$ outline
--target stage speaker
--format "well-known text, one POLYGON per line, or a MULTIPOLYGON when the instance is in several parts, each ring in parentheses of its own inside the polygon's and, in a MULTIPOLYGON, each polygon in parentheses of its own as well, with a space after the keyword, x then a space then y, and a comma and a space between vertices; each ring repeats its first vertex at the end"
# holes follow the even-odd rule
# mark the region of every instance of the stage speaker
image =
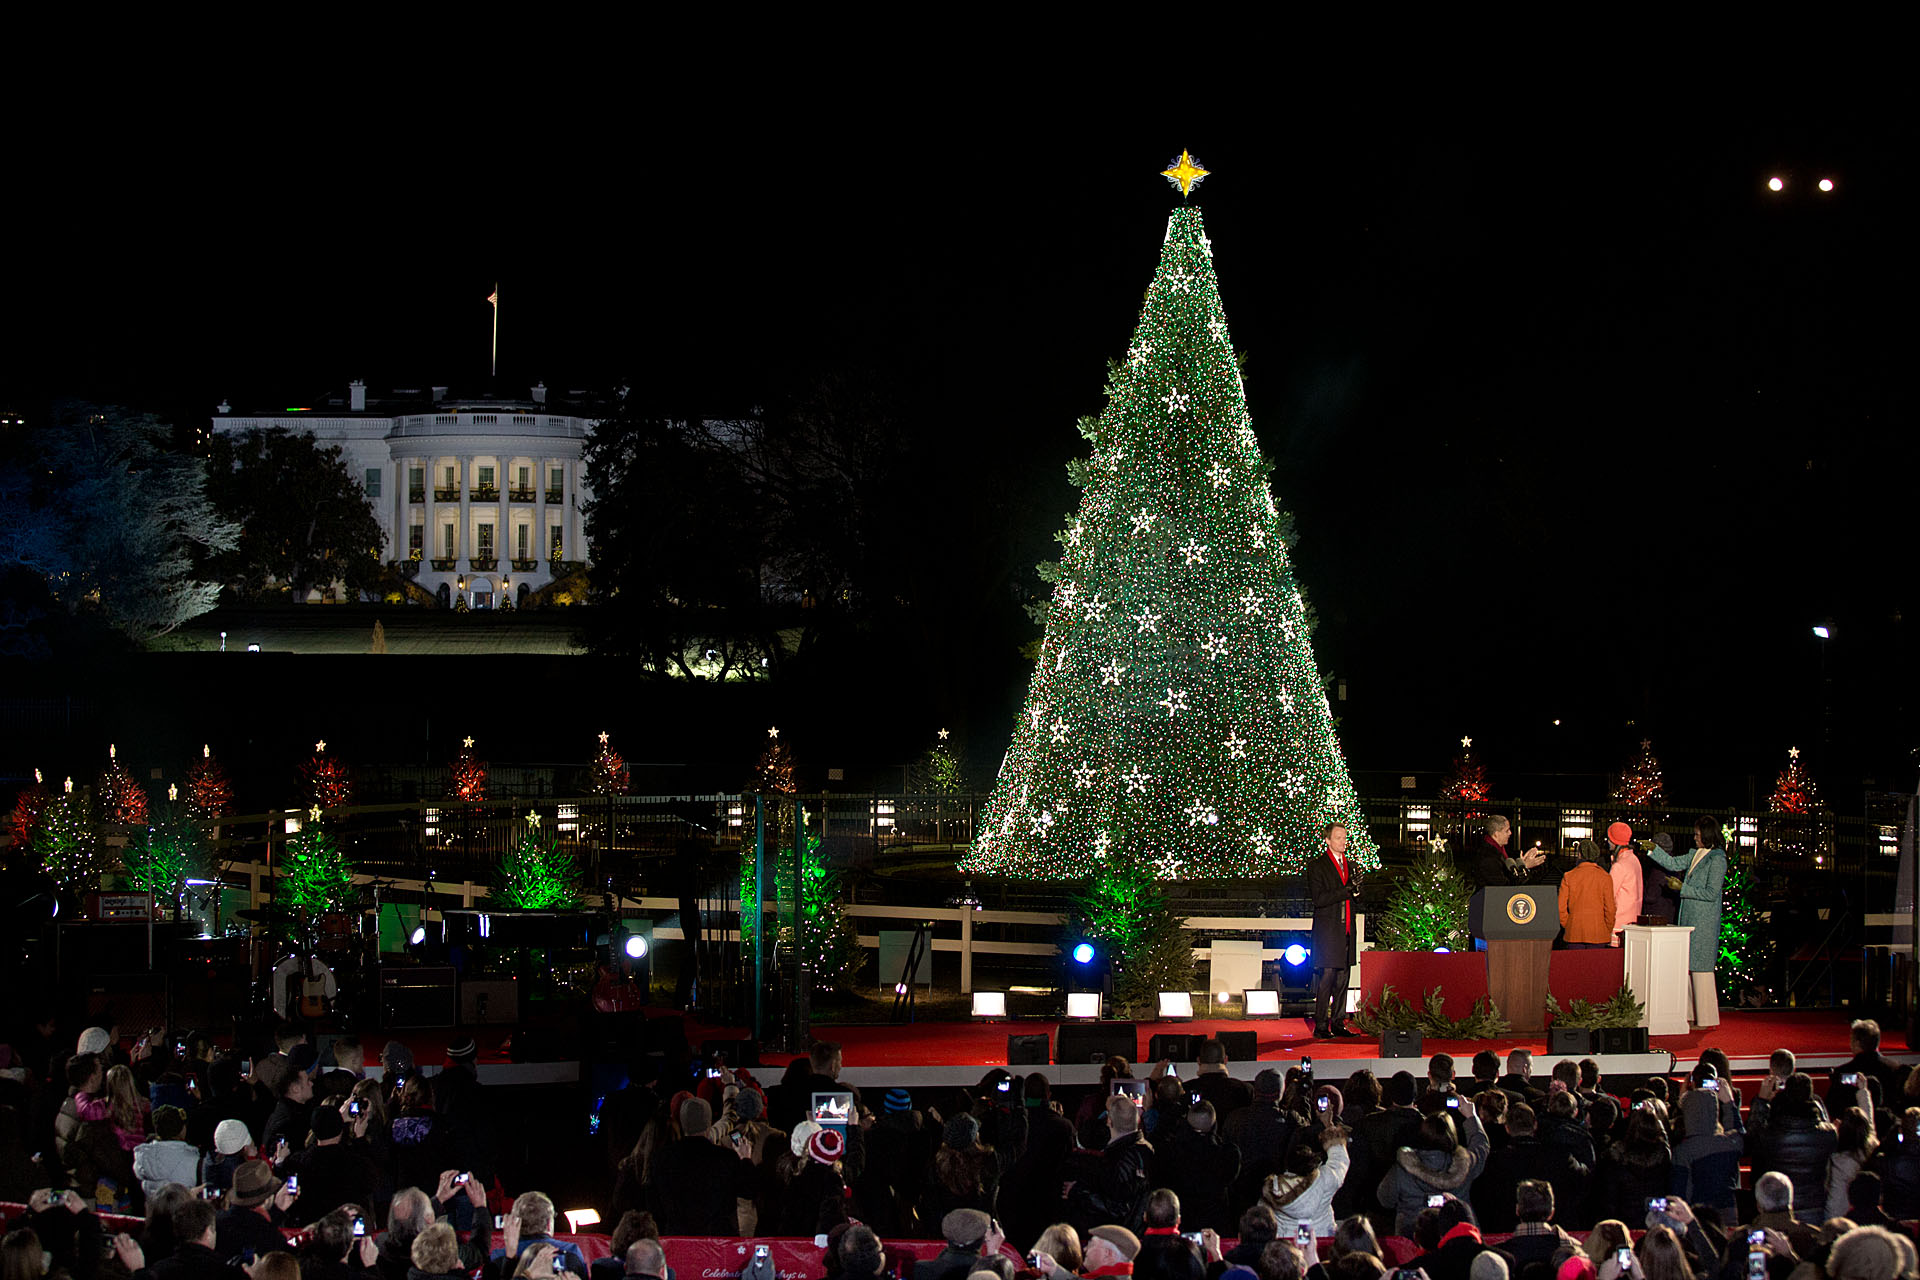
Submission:
POLYGON ((454 1027, 457 1008, 457 983, 455 970, 449 966, 422 966, 409 968, 383 967, 380 976, 382 1027, 389 1029, 429 1029, 454 1027))
POLYGON ((1012 1066, 1043 1066, 1049 1064, 1050 1038, 1045 1034, 1025 1034, 1021 1035, 1009 1035, 1007 1039, 1007 1065, 1012 1066))
POLYGON ((1139 1047, 1137 1024, 1130 1022, 1097 1022, 1093 1023, 1063 1023, 1058 1027, 1055 1062, 1061 1064, 1099 1063, 1112 1056, 1120 1056, 1130 1063, 1135 1062, 1139 1047))
POLYGON ((1383 1031, 1379 1038, 1380 1058, 1419 1058, 1424 1056, 1422 1033, 1417 1030, 1401 1029, 1383 1031))
POLYGON ((703 1061, 711 1063, 717 1054, 724 1054, 729 1067, 760 1068, 760 1042, 751 1038, 736 1039, 704 1039, 700 1046, 700 1056, 703 1061))
POLYGON ((1626 1028, 1600 1028, 1595 1033, 1597 1040, 1597 1052, 1604 1054, 1648 1053, 1648 1029, 1644 1027, 1626 1028))
POLYGON ((1162 1033, 1151 1036, 1145 1061, 1156 1063, 1164 1059, 1183 1063, 1197 1061, 1199 1046, 1209 1038, 1203 1034, 1177 1033, 1162 1033))
POLYGON ((1548 1029, 1548 1053, 1556 1055, 1587 1055, 1593 1051, 1594 1031, 1588 1028, 1561 1027, 1555 1026, 1548 1029))
POLYGON ((511 1024, 518 1021, 518 982, 510 979, 462 982, 459 988, 461 1025, 511 1024))
POLYGON ((152 1027, 169 1025, 168 978, 163 972, 130 972, 110 976, 101 974, 93 978, 89 986, 87 1005, 91 1025, 107 1026, 117 1022, 125 1036, 136 1039, 152 1027))
POLYGON ((1258 1056, 1257 1033, 1252 1031, 1218 1031, 1213 1038, 1224 1047, 1229 1061, 1234 1063, 1256 1061, 1258 1056))

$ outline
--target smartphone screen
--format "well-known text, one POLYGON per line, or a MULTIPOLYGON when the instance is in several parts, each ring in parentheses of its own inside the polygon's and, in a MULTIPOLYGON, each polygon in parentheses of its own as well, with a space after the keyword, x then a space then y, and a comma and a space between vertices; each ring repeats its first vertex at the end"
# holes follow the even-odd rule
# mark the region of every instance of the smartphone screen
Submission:
POLYGON ((1448 1108, 1456 1110, 1460 1108, 1461 1104, 1459 1097, 1450 1096, 1445 1099, 1444 1105, 1448 1108))
POLYGON ((357 1238, 364 1237, 367 1232, 367 1225, 364 1217, 357 1216, 353 1219, 352 1226, 352 1235, 357 1238))
POLYGON ((299 1179, 298 1174, 289 1174, 285 1180, 285 1186, 287 1191, 297 1194, 299 1189, 299 1179))
POLYGON ((1327 1112, 1330 1108, 1330 1097, 1322 1096, 1316 1099, 1316 1105, 1318 1110, 1322 1112, 1327 1112))
POLYGON ((1633 1252, 1631 1248, 1622 1247, 1616 1251, 1616 1263, 1623 1272, 1629 1269, 1633 1261, 1633 1252))
POLYGON ((1296 1244, 1303 1249, 1307 1248, 1314 1240, 1314 1231, 1311 1223, 1303 1222, 1297 1225, 1296 1236, 1296 1244))
POLYGON ((471 1180, 471 1173, 467 1172, 462 1172, 453 1179, 453 1185, 460 1186, 468 1184, 471 1180))
POLYGON ((1427 1197, 1427 1206, 1431 1208, 1437 1208, 1442 1207, 1445 1203, 1445 1196, 1442 1194, 1434 1194, 1427 1197))
POLYGON ((1147 1080, 1117 1079, 1110 1083, 1110 1094, 1130 1096, 1137 1107, 1144 1109, 1147 1099, 1147 1080))
POLYGON ((1768 1254, 1760 1249, 1749 1252, 1748 1267, 1749 1280, 1763 1280, 1767 1274, 1768 1262, 1768 1254))
POLYGON ((505 1214, 495 1214, 493 1217, 493 1226, 494 1230, 504 1230, 505 1214))

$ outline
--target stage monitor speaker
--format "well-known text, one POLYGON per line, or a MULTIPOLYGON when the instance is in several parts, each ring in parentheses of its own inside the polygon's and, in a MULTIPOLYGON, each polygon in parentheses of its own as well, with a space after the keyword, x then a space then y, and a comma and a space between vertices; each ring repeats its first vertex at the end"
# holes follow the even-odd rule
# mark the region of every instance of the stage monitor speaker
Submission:
POLYGON ((704 1039, 700 1045, 700 1056, 703 1061, 711 1063, 717 1054, 724 1054, 730 1067, 760 1068, 760 1042, 751 1038, 735 1039, 704 1039))
POLYGON ((1626 1028, 1601 1028, 1596 1031, 1598 1053, 1605 1054, 1631 1054, 1648 1052, 1648 1029, 1644 1027, 1626 1028))
POLYGON ((1012 1066, 1043 1066, 1049 1064, 1050 1038, 1045 1034, 1025 1034, 1021 1035, 1009 1035, 1007 1039, 1007 1065, 1012 1066))
POLYGON ((433 1029, 454 1027, 457 1010, 457 983, 455 970, 449 966, 421 966, 405 968, 383 967, 380 976, 382 1026, 389 1029, 433 1029))
POLYGON ((1380 1057, 1385 1058, 1423 1058, 1423 1035, 1417 1030, 1399 1029, 1383 1031, 1379 1038, 1380 1057))
POLYGON ((1164 1059, 1182 1063, 1197 1061, 1199 1048, 1209 1038, 1203 1034, 1177 1033, 1162 1033, 1151 1036, 1145 1061, 1156 1063, 1164 1059))
POLYGON ((512 1024, 518 1021, 518 980, 479 980, 462 982, 459 988, 460 1018, 462 1025, 512 1024))
POLYGON ((1137 1025, 1131 1022, 1096 1022, 1092 1023, 1064 1023, 1059 1026, 1056 1043, 1055 1062, 1064 1065, 1102 1062, 1108 1057, 1119 1056, 1131 1063, 1136 1060, 1139 1048, 1137 1025))
POLYGON ((1556 1055, 1584 1055, 1592 1053, 1595 1033, 1591 1029, 1570 1027, 1563 1028, 1556 1025, 1548 1029, 1548 1053, 1556 1055))
POLYGON ((1257 1033, 1253 1031, 1218 1031, 1213 1038, 1224 1047, 1229 1061, 1233 1063, 1256 1061, 1258 1056, 1257 1033))

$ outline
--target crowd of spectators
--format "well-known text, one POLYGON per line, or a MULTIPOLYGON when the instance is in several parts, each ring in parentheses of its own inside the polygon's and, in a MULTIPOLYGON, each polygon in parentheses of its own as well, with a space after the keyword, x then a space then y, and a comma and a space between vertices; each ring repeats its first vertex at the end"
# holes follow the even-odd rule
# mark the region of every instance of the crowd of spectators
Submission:
POLYGON ((456 1039, 437 1074, 419 1071, 405 1045, 389 1041, 371 1070, 356 1038, 333 1039, 327 1062, 291 1031, 258 1063, 220 1052, 208 1038, 88 1028, 69 1049, 43 1024, 39 1042, 9 1046, 0 1079, 0 1199, 26 1203, 25 1221, 4 1238, 5 1280, 61 1273, 73 1280, 295 1280, 514 1280, 570 1273, 582 1280, 673 1280, 662 1237, 824 1237, 828 1280, 902 1275, 906 1263, 881 1240, 939 1239, 940 1251, 911 1267, 914 1280, 1107 1280, 1372 1280, 1394 1268, 1384 1237, 1410 1240, 1424 1280, 1873 1280, 1916 1276, 1907 1222, 1920 1217, 1920 1079, 1879 1055, 1877 1025, 1853 1024, 1854 1056, 1820 1088, 1780 1050, 1747 1106, 1724 1054, 1708 1048, 1684 1078, 1649 1077, 1622 1097, 1609 1092, 1595 1062, 1563 1060, 1540 1079, 1528 1051, 1477 1055, 1463 1077, 1447 1054, 1383 1080, 1364 1070, 1330 1083, 1297 1066, 1234 1079, 1221 1043, 1207 1042, 1191 1079, 1162 1061, 1135 1088, 1132 1063, 1110 1058, 1098 1088, 1069 1110, 1044 1075, 990 1071, 978 1086, 932 1103, 900 1088, 865 1096, 840 1084, 839 1048, 822 1042, 768 1085, 719 1061, 684 1081, 638 1078, 603 1110, 612 1155, 602 1216, 613 1228, 613 1255, 592 1265, 557 1226, 552 1199, 535 1189, 507 1201, 471 1039, 456 1039), (815 1121, 811 1100, 821 1092, 855 1096, 845 1125, 815 1121), (107 1234, 100 1210, 143 1217, 141 1231, 107 1234))

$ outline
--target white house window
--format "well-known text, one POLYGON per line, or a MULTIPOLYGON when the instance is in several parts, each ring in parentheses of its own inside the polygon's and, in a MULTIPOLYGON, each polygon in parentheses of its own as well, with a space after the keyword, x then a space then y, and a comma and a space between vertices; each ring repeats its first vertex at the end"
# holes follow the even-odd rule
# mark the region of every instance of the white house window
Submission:
POLYGON ((382 473, 380 468, 365 468, 365 492, 369 498, 377 498, 381 496, 381 489, 382 473))
POLYGON ((477 547, 477 557, 481 559, 489 559, 494 557, 494 532, 495 526, 491 523, 480 523, 477 527, 476 539, 477 547))
POLYGON ((564 491, 564 467, 551 467, 549 471, 548 494, 548 501, 556 500, 564 491))
POLYGON ((456 477, 456 469, 454 465, 449 465, 444 468, 445 476, 443 488, 450 489, 455 488, 457 484, 456 477))
POLYGON ((550 559, 559 560, 563 558, 563 530, 561 526, 555 525, 550 528, 550 559))
POLYGON ((455 555, 455 524, 446 522, 443 526, 443 559, 452 559, 455 555))
POLYGON ((417 559, 422 556, 424 549, 424 525, 409 525, 409 557, 417 559))
POLYGON ((516 528, 516 543, 517 547, 516 558, 522 560, 529 559, 530 526, 520 523, 516 528))
POLYGON ((494 487, 494 479, 495 469, 491 466, 478 466, 477 471, 477 487, 484 489, 490 489, 494 487))

